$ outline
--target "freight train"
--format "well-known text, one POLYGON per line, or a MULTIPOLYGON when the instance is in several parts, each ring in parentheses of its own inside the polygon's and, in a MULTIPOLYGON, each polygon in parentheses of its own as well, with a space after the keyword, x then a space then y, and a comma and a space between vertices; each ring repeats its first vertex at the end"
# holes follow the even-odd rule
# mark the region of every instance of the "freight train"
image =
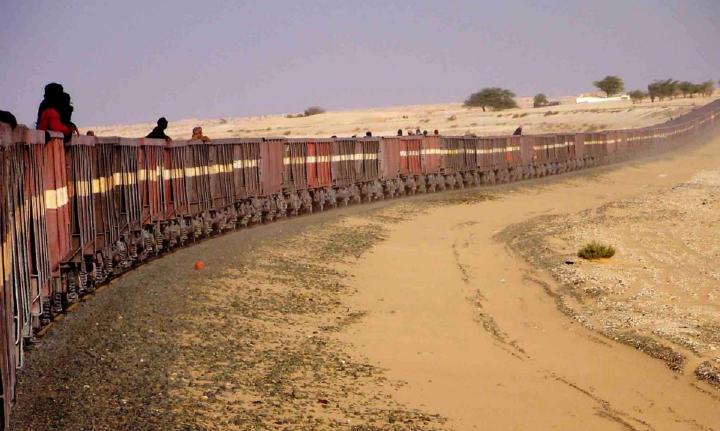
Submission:
POLYGON ((263 138, 229 138, 209 142, 76 136, 67 144, 59 134, 0 124, 0 226, 2 237, 0 332, 1 426, 8 427, 10 410, 15 398, 15 371, 23 362, 23 344, 85 293, 149 259, 207 237, 249 226, 337 207, 408 195, 523 180, 582 169, 668 149, 699 140, 718 130, 720 123, 720 101, 716 101, 664 124, 638 129, 582 133, 485 137, 463 136, 425 136, 307 139, 263 138))

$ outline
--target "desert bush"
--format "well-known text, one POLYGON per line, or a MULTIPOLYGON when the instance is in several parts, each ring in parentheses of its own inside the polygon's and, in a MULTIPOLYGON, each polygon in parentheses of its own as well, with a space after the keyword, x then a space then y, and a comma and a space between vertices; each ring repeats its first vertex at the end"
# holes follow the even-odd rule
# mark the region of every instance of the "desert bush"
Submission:
POLYGON ((579 250, 577 254, 578 257, 589 260, 601 258, 609 258, 615 255, 615 249, 611 246, 602 244, 596 241, 592 241, 579 250))
POLYGON ((325 113, 326 111, 325 109, 319 106, 311 106, 307 108, 304 111, 303 115, 307 117, 309 116, 321 114, 325 113))
POLYGON ((648 95, 653 103, 657 99, 662 100, 667 97, 673 97, 679 93, 679 81, 671 79, 665 80, 657 80, 648 85, 648 95))
POLYGON ((518 106, 514 99, 515 95, 512 91, 495 87, 492 88, 485 88, 478 92, 471 94, 464 103, 464 106, 469 107, 481 107, 485 113, 487 107, 488 108, 499 110, 517 108, 518 106))
POLYGON ((605 78, 599 81, 594 81, 593 85, 602 91, 606 93, 608 97, 617 94, 621 93, 624 89, 624 84, 622 79, 616 76, 606 76, 605 78))
POLYGON ((698 92, 702 94, 707 97, 713 96, 712 95, 714 91, 714 86, 713 81, 709 80, 698 85, 698 92))
POLYGON ((550 116, 559 114, 559 111, 555 111, 549 110, 544 113, 544 116, 550 116))
POLYGON ((635 90, 628 93, 633 103, 637 103, 642 101, 644 98, 649 97, 647 93, 641 90, 635 90))
POLYGON ((548 100, 546 95, 542 93, 538 93, 538 94, 534 96, 533 103, 533 107, 537 108, 538 107, 542 107, 547 105, 548 104, 548 100))
POLYGON ((291 135, 291 131, 289 130, 287 131, 286 131, 282 134, 286 136, 291 135))
POLYGON ((448 120, 446 121, 454 121, 458 118, 454 115, 452 115, 446 119, 448 120))

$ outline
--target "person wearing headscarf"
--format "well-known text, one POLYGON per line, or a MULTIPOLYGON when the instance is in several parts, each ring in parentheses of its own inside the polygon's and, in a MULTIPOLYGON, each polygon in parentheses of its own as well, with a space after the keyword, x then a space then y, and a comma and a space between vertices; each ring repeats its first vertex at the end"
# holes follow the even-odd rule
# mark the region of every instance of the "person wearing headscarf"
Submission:
POLYGON ((39 118, 36 126, 37 130, 53 131, 62 133, 66 142, 70 140, 72 133, 78 133, 77 129, 71 121, 73 108, 70 102, 70 96, 63 92, 57 93, 57 87, 63 88, 59 84, 51 83, 46 86, 46 90, 45 97, 41 103, 39 111, 39 118))
POLYGON ((17 126, 17 121, 14 115, 8 111, 4 111, 0 110, 0 122, 6 123, 10 125, 11 129, 15 129, 17 126))
POLYGON ((74 107, 72 105, 71 98, 68 93, 63 92, 60 97, 60 101, 59 108, 60 118, 62 123, 67 126, 71 129, 72 133, 79 135, 79 131, 76 125, 72 121, 72 115, 74 111, 74 107))
POLYGON ((36 126, 40 124, 41 116, 43 112, 49 107, 56 108, 63 93, 64 89, 62 85, 58 83, 53 82, 46 85, 44 89, 44 94, 43 99, 39 106, 38 111, 37 117, 36 126))
POLYGON ((151 131, 151 133, 146 136, 146 138, 159 139, 164 139, 167 141, 171 141, 171 138, 165 134, 165 130, 166 130, 168 126, 168 122, 165 117, 161 117, 157 122, 157 126, 151 131))
POLYGON ((200 140, 205 143, 209 143, 210 139, 209 137, 203 135, 203 132, 202 127, 198 126, 193 128, 191 140, 200 140))

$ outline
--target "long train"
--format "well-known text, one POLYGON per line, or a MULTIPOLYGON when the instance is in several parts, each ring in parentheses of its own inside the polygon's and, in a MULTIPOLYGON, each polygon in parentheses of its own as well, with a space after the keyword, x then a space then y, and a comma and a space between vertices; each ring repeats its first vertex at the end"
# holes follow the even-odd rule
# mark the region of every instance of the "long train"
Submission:
POLYGON ((8 427, 10 410, 15 398, 15 369, 23 364, 23 344, 82 295, 149 258, 206 237, 252 225, 335 207, 407 195, 529 179, 595 166, 676 147, 715 133, 720 123, 720 99, 666 123, 646 128, 586 133, 483 137, 457 136, 422 136, 315 139, 262 139, 232 138, 203 142, 80 136, 65 145, 60 134, 0 125, 0 225, 2 237, 0 332, 1 426, 8 427))

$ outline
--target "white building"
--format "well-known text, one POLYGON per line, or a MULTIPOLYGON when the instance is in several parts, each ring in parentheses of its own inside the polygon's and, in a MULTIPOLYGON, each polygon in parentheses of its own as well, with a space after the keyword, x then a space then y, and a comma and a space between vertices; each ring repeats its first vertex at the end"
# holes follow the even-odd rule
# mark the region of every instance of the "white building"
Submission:
POLYGON ((580 104, 581 103, 595 103, 614 102, 619 101, 630 100, 630 97, 626 94, 621 94, 623 95, 609 97, 587 96, 582 95, 576 98, 576 103, 580 104))

